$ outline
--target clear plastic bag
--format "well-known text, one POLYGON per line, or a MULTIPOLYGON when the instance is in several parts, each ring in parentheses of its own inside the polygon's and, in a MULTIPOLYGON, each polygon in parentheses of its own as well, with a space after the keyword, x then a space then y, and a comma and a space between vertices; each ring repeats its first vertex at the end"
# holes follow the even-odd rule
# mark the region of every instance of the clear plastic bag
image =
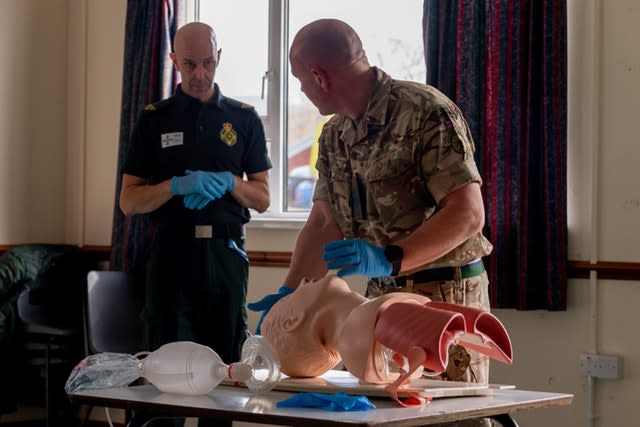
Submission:
POLYGON ((72 393, 87 390, 111 388, 126 387, 142 375, 142 362, 134 356, 127 354, 106 352, 89 356, 84 359, 75 366, 70 375, 65 385, 65 392, 72 393))
POLYGON ((242 348, 241 361, 228 365, 224 363, 217 353, 207 346, 188 341, 182 341, 165 344, 153 352, 142 352, 133 356, 119 353, 102 353, 86 357, 72 370, 65 386, 66 393, 71 393, 88 390, 124 387, 141 377, 146 379, 161 391, 189 395, 206 394, 225 380, 245 384, 252 392, 257 393, 270 390, 280 378, 280 363, 272 347, 263 336, 252 336, 247 339, 242 348), (143 355, 147 356, 143 359, 138 359, 143 355))

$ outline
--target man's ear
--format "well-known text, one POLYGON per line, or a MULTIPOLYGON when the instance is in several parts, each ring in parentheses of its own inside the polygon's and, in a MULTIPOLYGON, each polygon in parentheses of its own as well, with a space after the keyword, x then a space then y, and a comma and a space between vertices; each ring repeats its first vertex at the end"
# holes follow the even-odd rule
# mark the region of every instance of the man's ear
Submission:
POLYGON ((177 58, 175 52, 170 52, 169 55, 170 59, 178 71, 179 71, 179 67, 177 62, 177 58))
POLYGON ((320 87, 323 92, 328 92, 330 84, 329 83, 328 74, 323 70, 319 68, 312 68, 311 71, 315 82, 318 87, 320 87))

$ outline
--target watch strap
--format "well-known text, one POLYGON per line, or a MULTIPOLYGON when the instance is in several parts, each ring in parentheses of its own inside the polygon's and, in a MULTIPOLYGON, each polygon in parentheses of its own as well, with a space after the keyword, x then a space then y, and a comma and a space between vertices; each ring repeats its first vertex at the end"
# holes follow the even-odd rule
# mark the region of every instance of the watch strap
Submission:
POLYGON ((387 259, 392 265, 392 269, 391 276, 397 276, 400 272, 404 253, 402 248, 396 245, 387 245, 384 250, 384 254, 387 259))

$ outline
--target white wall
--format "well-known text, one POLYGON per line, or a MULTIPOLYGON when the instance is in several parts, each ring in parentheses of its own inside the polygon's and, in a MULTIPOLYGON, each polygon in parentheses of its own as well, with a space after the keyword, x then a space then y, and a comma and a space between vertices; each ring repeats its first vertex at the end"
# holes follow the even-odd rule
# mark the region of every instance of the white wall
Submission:
POLYGON ((0 48, 3 56, 0 65, 0 242, 7 243, 35 240, 50 242, 61 242, 64 237, 59 224, 64 224, 65 201, 66 127, 66 79, 67 65, 65 61, 67 0, 26 0, 18 2, 7 0, 0 0, 0 48))
MULTIPOLYGON (((0 47, 4 57, 0 65, 0 245, 39 241, 100 245, 110 245, 117 149, 126 0, 0 0, 0 47)), ((636 163, 640 150, 635 130, 640 104, 640 56, 635 45, 640 38, 640 7, 635 0, 602 0, 569 0, 569 189, 570 258, 575 260, 640 262, 640 227, 636 227, 640 204, 636 163)), ((635 306, 640 299, 640 283, 633 282, 591 279, 570 280, 567 312, 494 310, 510 331, 516 352, 514 366, 492 365, 492 380, 524 388, 575 393, 572 407, 521 412, 516 416, 521 426, 587 426, 587 384, 578 372, 578 358, 583 351, 619 354, 625 357, 624 380, 595 382, 594 426, 620 427, 634 424, 637 395, 640 388, 640 343, 634 339, 640 315, 635 306)), ((250 229, 248 239, 250 249, 285 251, 292 249, 296 231, 250 229)), ((251 268, 250 300, 280 287, 285 269, 251 268)))
POLYGON ((601 47, 599 51, 600 65, 598 84, 600 91, 598 112, 601 118, 599 149, 600 161, 598 215, 598 254, 601 259, 627 261, 637 261, 640 257, 640 245, 638 221, 640 213, 640 193, 637 160, 640 156, 640 146, 637 132, 638 116, 640 109, 640 55, 637 45, 640 35, 637 20, 640 16, 640 6, 636 0, 617 0, 612 3, 602 1, 601 12, 602 18, 601 47))
POLYGON ((126 5, 125 1, 96 1, 68 0, 70 5, 69 22, 69 78, 68 104, 69 162, 66 169, 70 178, 67 185, 67 224, 65 237, 68 242, 90 245, 109 245, 111 241, 111 227, 113 219, 119 133, 126 5))

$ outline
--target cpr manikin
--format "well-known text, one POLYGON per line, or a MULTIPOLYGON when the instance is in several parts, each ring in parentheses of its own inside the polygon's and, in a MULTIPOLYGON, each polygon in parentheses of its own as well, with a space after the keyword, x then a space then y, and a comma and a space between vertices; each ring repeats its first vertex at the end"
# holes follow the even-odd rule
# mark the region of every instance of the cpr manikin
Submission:
POLYGON ((342 361, 347 370, 362 381, 378 384, 388 384, 387 391, 397 400, 397 389, 412 378, 421 375, 423 368, 438 372, 446 370, 449 344, 456 343, 506 363, 512 362, 512 349, 509 337, 504 327, 497 318, 488 312, 449 303, 433 302, 428 298, 417 294, 400 292, 386 294, 370 300, 352 291, 344 280, 336 276, 330 275, 316 282, 303 281, 297 289, 274 305, 264 319, 261 332, 270 342, 280 360, 282 373, 295 377, 311 377, 321 375, 342 361))

